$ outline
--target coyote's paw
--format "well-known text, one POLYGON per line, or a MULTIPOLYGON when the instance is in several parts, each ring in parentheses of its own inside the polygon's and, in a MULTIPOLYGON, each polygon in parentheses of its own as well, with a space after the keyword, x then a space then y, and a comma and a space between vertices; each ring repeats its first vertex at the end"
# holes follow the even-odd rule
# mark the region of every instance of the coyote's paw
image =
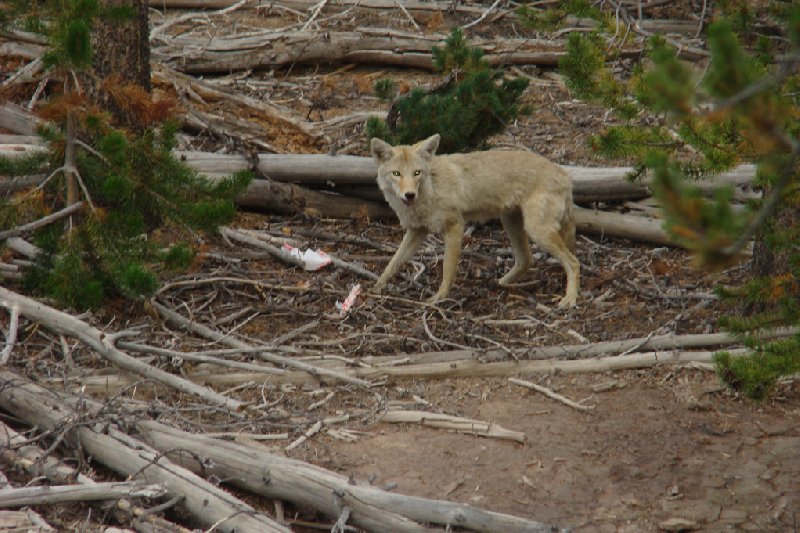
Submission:
POLYGON ((386 285, 382 284, 376 284, 371 288, 369 290, 370 293, 376 295, 381 295, 386 285))
POLYGON ((434 295, 426 299, 425 298, 425 303, 431 304, 435 304, 441 301, 444 297, 439 295, 438 293, 434 295))
POLYGON ((560 300, 558 304, 558 308, 563 309, 572 308, 576 307, 576 303, 577 297, 574 295, 566 295, 560 300))

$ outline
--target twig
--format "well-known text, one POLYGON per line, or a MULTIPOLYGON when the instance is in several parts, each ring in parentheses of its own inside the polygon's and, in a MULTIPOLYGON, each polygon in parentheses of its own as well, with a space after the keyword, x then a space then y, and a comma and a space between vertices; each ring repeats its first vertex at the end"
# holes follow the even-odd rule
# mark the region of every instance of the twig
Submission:
POLYGON ((285 447, 284 450, 288 452, 296 448, 302 444, 311 437, 317 433, 321 430, 323 426, 322 420, 318 421, 302 435, 297 439, 285 447))
POLYGON ((20 311, 18 306, 12 304, 10 308, 10 315, 8 332, 6 336, 6 344, 0 356, 0 366, 6 365, 9 360, 15 344, 17 335, 20 311))
POLYGON ((406 16, 417 31, 420 31, 420 27, 412 16, 407 10, 404 6, 402 1, 395 0, 395 4, 406 16))
POLYGON ((588 406, 577 403, 545 387, 523 380, 516 378, 508 378, 509 382, 535 390, 545 395, 550 398, 563 403, 568 406, 580 411, 591 411, 596 406, 588 406))
POLYGON ((0 232, 0 241, 3 241, 11 237, 23 235, 29 233, 70 215, 82 209, 85 204, 81 201, 64 208, 56 212, 24 225, 0 232))
POLYGON ((495 0, 495 2, 477 19, 472 22, 462 26, 462 29, 467 29, 476 25, 483 21, 496 7, 500 4, 501 0, 495 0))
MULTIPOLYGON (((349 375, 301 362, 294 359, 281 356, 268 352, 269 347, 265 347, 263 351, 258 351, 258 356, 264 360, 300 370, 319 378, 326 377, 361 387, 368 388, 372 386, 369 382, 349 375)), ((152 299, 151 304, 158 313, 168 320, 193 331, 209 339, 224 343, 235 348, 244 349, 254 348, 243 342, 213 330, 204 325, 189 320, 172 310, 152 299)))
POLYGON ((301 32, 307 29, 317 17, 327 3, 327 0, 321 0, 313 7, 313 11, 310 17, 306 22, 301 28, 301 32))

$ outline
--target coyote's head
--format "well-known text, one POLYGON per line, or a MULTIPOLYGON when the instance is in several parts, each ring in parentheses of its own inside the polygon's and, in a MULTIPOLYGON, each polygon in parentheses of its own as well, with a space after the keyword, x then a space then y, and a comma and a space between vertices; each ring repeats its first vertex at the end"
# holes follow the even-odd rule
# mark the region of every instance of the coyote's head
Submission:
POLYGON ((420 184, 429 179, 430 173, 430 162, 435 153, 441 137, 437 134, 413 145, 406 145, 394 147, 377 138, 371 139, 371 152, 378 164, 378 184, 391 205, 390 195, 399 199, 407 206, 411 206, 418 197, 420 190, 420 184))

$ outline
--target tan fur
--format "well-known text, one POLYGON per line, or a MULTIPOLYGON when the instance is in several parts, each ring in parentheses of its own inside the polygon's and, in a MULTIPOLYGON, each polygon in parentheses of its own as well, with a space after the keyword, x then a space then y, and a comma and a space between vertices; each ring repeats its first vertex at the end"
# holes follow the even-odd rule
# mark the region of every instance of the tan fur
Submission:
POLYGON ((564 170, 541 156, 526 151, 493 151, 435 156, 440 136, 435 135, 412 146, 393 147, 377 138, 371 140, 371 151, 379 166, 377 181, 387 201, 395 211, 406 233, 398 250, 375 285, 374 290, 379 293, 400 267, 412 257, 429 232, 442 234, 445 246, 442 282, 438 291, 430 301, 437 301, 446 297, 454 280, 466 222, 500 218, 513 246, 515 265, 498 283, 506 287, 527 270, 532 262, 528 237, 560 262, 567 275, 566 293, 558 307, 575 307, 579 289, 580 265, 574 254, 575 236, 571 180, 564 170))

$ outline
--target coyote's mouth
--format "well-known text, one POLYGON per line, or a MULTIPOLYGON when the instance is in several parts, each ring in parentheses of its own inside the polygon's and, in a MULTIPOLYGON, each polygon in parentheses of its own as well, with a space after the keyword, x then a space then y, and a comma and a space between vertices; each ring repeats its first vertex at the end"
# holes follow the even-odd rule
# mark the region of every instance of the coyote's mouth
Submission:
POLYGON ((407 206, 411 206, 414 203, 415 199, 404 199, 406 198, 402 199, 403 203, 407 206))

